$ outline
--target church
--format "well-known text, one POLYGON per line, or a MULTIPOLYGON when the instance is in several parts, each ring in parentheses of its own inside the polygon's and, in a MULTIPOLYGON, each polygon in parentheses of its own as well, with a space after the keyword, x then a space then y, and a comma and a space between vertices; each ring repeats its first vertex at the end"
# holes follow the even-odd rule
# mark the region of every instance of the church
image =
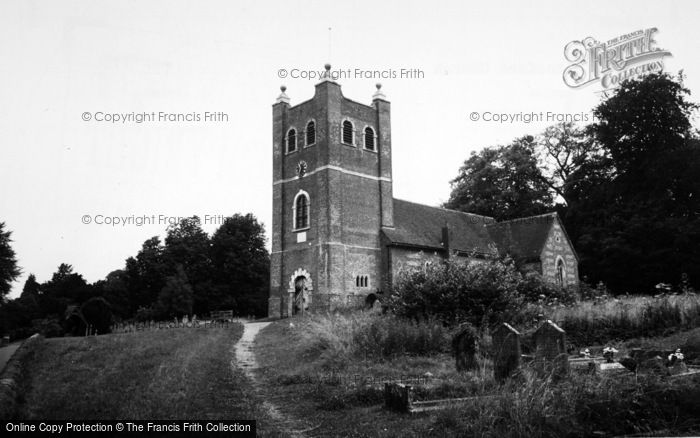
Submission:
POLYGON ((291 106, 284 85, 273 107, 273 205, 269 311, 270 317, 284 317, 311 311, 370 305, 377 299, 390 292, 393 280, 401 270, 419 267, 428 262, 454 257, 467 261, 482 261, 492 255, 509 253, 521 269, 538 271, 549 281, 563 285, 578 285, 578 257, 557 213, 498 222, 489 217, 424 205, 394 198, 392 184, 392 143, 389 102, 378 84, 370 106, 343 96, 340 85, 330 78, 330 65, 326 65, 327 76, 316 85, 313 99, 291 106))

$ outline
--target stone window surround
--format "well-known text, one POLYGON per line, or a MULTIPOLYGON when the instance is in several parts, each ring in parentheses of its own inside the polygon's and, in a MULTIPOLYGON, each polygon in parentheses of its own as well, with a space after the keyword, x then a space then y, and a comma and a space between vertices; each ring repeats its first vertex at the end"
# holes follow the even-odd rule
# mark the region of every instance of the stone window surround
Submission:
POLYGON ((376 131, 371 125, 365 125, 362 132, 363 133, 362 138, 363 136, 363 149, 369 152, 378 153, 378 139, 376 131), (370 149, 366 147, 366 139, 365 132, 368 128, 371 129, 374 140, 374 149, 370 149))
POLYGON ((293 200, 292 209, 292 219, 293 227, 292 232, 298 232, 304 231, 310 229, 310 224, 311 220, 310 213, 310 197, 308 193, 304 190, 300 190, 295 196, 293 200), (297 210, 297 201, 300 196, 305 196, 307 200, 307 222, 308 222, 307 226, 302 228, 298 228, 296 223, 297 219, 296 208, 297 210))
POLYGON ((304 148, 310 147, 316 145, 317 141, 317 134, 318 132, 316 128, 317 124, 315 120, 316 119, 310 118, 307 122, 305 126, 304 137, 304 148), (308 138, 307 135, 307 130, 310 123, 312 123, 313 121, 314 127, 314 142, 309 144, 310 143, 307 143, 308 138))
POLYGON ((287 133, 284 138, 284 141, 285 155, 291 154, 297 152, 299 149, 298 145, 299 141, 298 142, 299 131, 293 126, 291 126, 287 131, 287 133), (292 130, 294 130, 295 134, 295 149, 291 151, 289 149, 289 135, 292 130))
POLYGON ((341 144, 347 145, 353 147, 357 147, 355 143, 356 138, 355 131, 355 125, 350 119, 346 118, 341 121, 340 128, 340 138, 341 144), (350 123, 351 127, 352 138, 350 143, 346 142, 345 141, 345 124, 346 122, 350 123))

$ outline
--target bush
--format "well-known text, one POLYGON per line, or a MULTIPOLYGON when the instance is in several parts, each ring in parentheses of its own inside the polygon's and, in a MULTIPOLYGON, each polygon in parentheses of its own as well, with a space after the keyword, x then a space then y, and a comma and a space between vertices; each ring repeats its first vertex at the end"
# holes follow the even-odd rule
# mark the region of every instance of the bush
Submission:
POLYGON ((48 318, 38 319, 32 320, 32 325, 30 331, 25 333, 25 337, 35 333, 39 333, 45 337, 59 337, 63 335, 64 331, 58 319, 50 317, 48 318))
POLYGON ((437 319, 447 325, 455 325, 465 321, 477 326, 495 322, 516 311, 524 301, 518 289, 524 287, 523 279, 511 259, 503 259, 484 262, 469 262, 465 264, 450 260, 441 263, 427 264, 421 269, 401 272, 397 277, 389 302, 389 307, 396 315, 421 320, 437 319))
POLYGON ((578 288, 573 286, 563 287, 545 281, 539 273, 533 271, 525 274, 519 283, 517 289, 522 298, 529 302, 541 302, 551 304, 561 303, 562 304, 571 304, 576 301, 579 293, 578 288))

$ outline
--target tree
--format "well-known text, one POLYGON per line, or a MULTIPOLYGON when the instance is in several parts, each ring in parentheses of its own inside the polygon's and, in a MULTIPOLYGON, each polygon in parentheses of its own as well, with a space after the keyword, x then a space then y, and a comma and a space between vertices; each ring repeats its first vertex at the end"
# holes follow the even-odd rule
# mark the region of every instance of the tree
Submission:
POLYGON ((133 306, 128 285, 129 278, 125 270, 116 270, 109 273, 106 278, 95 283, 94 287, 98 289, 103 297, 108 303, 112 312, 117 315, 123 318, 129 318, 137 308, 133 306))
POLYGON ((603 151, 589 134, 587 129, 578 127, 572 123, 567 122, 548 127, 538 138, 536 149, 538 158, 538 165, 542 172, 543 180, 552 191, 554 196, 562 200, 564 204, 568 206, 570 193, 574 185, 586 180, 586 173, 581 171, 583 167, 592 160, 601 157, 603 151))
POLYGON ((655 284, 662 282, 677 282, 683 273, 689 274, 691 281, 697 282, 700 275, 700 251, 697 244, 700 238, 700 184, 696 176, 700 170, 700 149, 691 128, 690 115, 698 106, 687 101, 689 91, 682 86, 682 77, 677 80, 666 74, 653 74, 640 79, 626 81, 594 110, 598 122, 591 126, 591 133, 604 152, 602 156, 591 160, 579 169, 577 180, 569 189, 569 208, 564 219, 581 254, 581 269, 595 282, 603 280, 616 292, 635 292, 652 291, 655 284))
POLYGON ((175 274, 171 276, 167 277, 165 285, 161 291, 158 298, 157 307, 159 312, 164 317, 180 316, 184 314, 191 315, 193 308, 193 292, 184 269, 182 265, 177 265, 175 274))
POLYGON ((91 326, 93 330, 95 330, 97 334, 105 334, 111 332, 112 313, 110 304, 103 297, 92 297, 80 306, 80 311, 86 323, 91 326))
POLYGON ((531 135, 514 140, 510 145, 486 148, 478 153, 473 153, 460 169, 459 174, 451 183, 452 191, 449 199, 444 205, 448 208, 493 217, 499 220, 541 214, 552 208, 553 200, 545 179, 537 165, 535 150, 535 139, 531 135))
POLYGON ((156 302, 159 294, 165 284, 166 277, 174 271, 174 267, 169 271, 164 259, 164 248, 159 237, 155 236, 143 242, 141 249, 135 258, 130 256, 126 261, 125 268, 125 274, 123 279, 129 292, 129 313, 132 314, 140 307, 146 307, 151 305, 156 302))
POLYGON ((267 313, 267 298, 269 287, 269 269, 270 263, 269 254, 265 246, 265 239, 264 228, 252 214, 242 215, 236 213, 233 217, 228 217, 212 236, 210 254, 211 254, 213 290, 208 305, 210 309, 234 309, 239 315, 254 314, 261 316, 267 313))
POLYGON ((21 273, 21 269, 18 267, 15 252, 11 246, 12 241, 11 238, 12 231, 5 231, 5 223, 0 221, 0 302, 4 301, 6 295, 10 292, 12 283, 21 273))
POLYGON ((31 297, 36 298, 40 293, 40 286, 36 279, 35 275, 32 273, 30 273, 23 287, 23 290, 20 296, 22 298, 27 298, 31 297))
POLYGON ((208 297, 211 293, 211 261, 209 255, 210 245, 209 236, 201 229, 200 220, 196 215, 192 217, 183 219, 179 222, 168 227, 163 254, 163 258, 167 271, 171 276, 175 271, 177 266, 181 265, 194 291, 194 311, 199 314, 208 312, 208 297))
POLYGON ((40 303, 41 311, 44 316, 53 315, 63 315, 68 305, 79 305, 87 300, 94 295, 94 289, 83 278, 80 274, 73 272, 73 268, 70 264, 62 263, 53 275, 51 280, 41 285, 42 294, 40 296, 40 303))

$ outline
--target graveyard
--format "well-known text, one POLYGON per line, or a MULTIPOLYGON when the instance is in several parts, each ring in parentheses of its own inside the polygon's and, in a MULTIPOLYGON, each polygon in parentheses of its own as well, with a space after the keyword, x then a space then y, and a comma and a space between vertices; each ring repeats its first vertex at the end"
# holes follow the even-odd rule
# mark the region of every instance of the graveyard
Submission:
POLYGON ((637 297, 584 300, 565 305, 551 303, 537 306, 538 317, 529 321, 533 309, 524 306, 506 322, 498 322, 485 329, 466 324, 448 326, 439 321, 409 319, 377 308, 339 310, 260 322, 249 320, 193 320, 114 325, 111 335, 55 338, 32 337, 22 345, 8 367, 20 390, 15 416, 25 419, 143 419, 256 418, 259 436, 565 436, 684 435, 700 433, 700 328, 697 324, 698 296, 686 293, 641 300, 637 297), (588 337, 581 334, 586 316, 588 337))
POLYGON ((486 334, 460 328, 445 330, 438 323, 398 321, 394 316, 369 312, 339 313, 278 320, 260 332, 255 349, 260 365, 258 373, 278 407, 303 422, 301 430, 312 430, 309 436, 472 436, 491 435, 514 436, 613 436, 647 433, 658 435, 697 434, 700 430, 697 415, 700 410, 700 328, 680 328, 667 325, 665 333, 654 337, 613 338, 601 344, 580 345, 570 342, 582 337, 571 336, 554 321, 546 319, 526 326, 504 323, 494 326, 486 334), (682 361, 675 356, 681 352, 682 361))

